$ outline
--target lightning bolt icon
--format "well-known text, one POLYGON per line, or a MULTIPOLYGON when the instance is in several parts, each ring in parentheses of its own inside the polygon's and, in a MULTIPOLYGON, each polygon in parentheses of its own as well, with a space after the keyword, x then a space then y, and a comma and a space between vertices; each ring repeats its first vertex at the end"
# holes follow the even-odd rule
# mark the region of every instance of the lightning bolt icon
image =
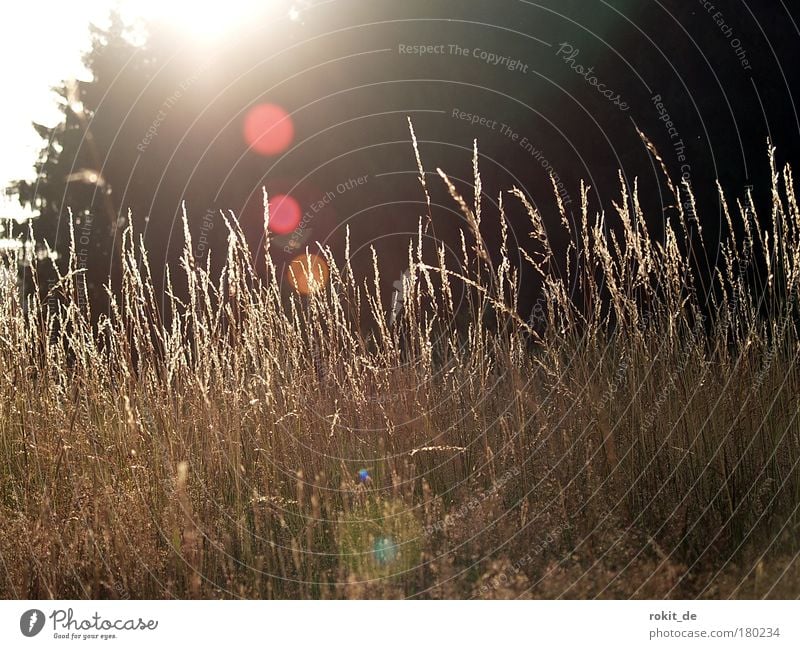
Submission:
POLYGON ((29 621, 29 633, 33 629, 38 619, 38 616, 36 611, 32 612, 29 621))

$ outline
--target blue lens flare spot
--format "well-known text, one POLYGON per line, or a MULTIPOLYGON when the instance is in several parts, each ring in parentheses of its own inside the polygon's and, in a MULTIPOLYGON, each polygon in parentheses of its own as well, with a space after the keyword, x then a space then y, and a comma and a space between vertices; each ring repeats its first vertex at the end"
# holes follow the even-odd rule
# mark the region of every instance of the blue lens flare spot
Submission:
POLYGON ((397 558, 398 552, 397 546, 390 537, 383 537, 376 539, 373 545, 373 551, 375 560, 378 564, 385 565, 392 562, 397 558))

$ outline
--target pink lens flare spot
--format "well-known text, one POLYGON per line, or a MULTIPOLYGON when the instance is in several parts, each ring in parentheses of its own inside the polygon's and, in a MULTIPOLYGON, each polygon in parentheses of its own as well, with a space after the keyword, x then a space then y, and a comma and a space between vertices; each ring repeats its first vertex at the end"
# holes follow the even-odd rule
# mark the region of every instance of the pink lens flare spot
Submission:
POLYGON ((277 234, 288 234, 294 231, 301 221, 301 209, 297 201, 292 197, 288 195, 277 195, 269 199, 269 230, 277 234))
POLYGON ((273 104, 260 104, 251 108, 245 116, 243 128, 243 136, 248 146, 257 153, 264 155, 275 155, 286 151, 294 139, 294 126, 290 115, 280 106, 273 104))

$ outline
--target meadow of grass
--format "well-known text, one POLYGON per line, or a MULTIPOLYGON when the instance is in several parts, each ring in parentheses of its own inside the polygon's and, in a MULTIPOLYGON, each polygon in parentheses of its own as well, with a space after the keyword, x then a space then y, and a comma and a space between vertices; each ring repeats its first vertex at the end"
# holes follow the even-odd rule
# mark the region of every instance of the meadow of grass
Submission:
MULTIPOLYGON (((10 278, 0 288, 0 595, 7 598, 463 598, 796 597, 800 595, 798 462, 800 455, 797 288, 800 280, 800 215, 789 169, 773 170, 771 214, 758 214, 749 195, 729 204, 720 188, 727 226, 714 276, 702 282, 692 255, 702 233, 683 206, 689 189, 668 184, 675 199, 662 239, 648 233, 636 192, 622 188, 615 215, 594 214, 585 186, 577 226, 561 211, 560 235, 572 242, 561 260, 551 245, 554 230, 518 189, 502 193, 499 212, 488 217, 475 158, 475 198, 461 196, 445 174, 439 173, 464 217, 460 265, 448 268, 443 248, 423 250, 423 232, 410 246, 403 309, 394 323, 379 295, 384 278, 358 279, 347 260, 322 249, 304 265, 330 268, 326 283, 307 272, 308 296, 289 290, 265 242, 266 271, 257 273, 236 221, 230 218, 227 263, 219 278, 194 261, 188 226, 181 272, 186 291, 171 291, 168 322, 153 291, 146 252, 130 231, 123 238, 123 282, 113 290, 112 308, 94 322, 82 297, 77 259, 46 297, 33 292, 26 306, 10 278), (504 209, 513 200, 527 211, 533 241, 528 253, 509 249, 504 209), (518 315, 519 277, 516 255, 540 278, 541 296, 532 318, 518 315), (501 248, 489 251, 480 232, 490 217, 503 229, 501 248)), ((423 193, 433 181, 420 172, 423 193)))

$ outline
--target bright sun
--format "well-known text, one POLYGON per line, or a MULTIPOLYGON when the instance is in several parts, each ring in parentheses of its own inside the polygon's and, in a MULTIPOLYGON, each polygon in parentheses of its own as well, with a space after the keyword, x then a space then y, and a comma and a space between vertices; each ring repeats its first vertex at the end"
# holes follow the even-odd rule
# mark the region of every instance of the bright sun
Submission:
POLYGON ((29 122, 55 125, 62 118, 50 88, 69 78, 88 78, 88 73, 81 61, 81 53, 89 47, 88 24, 92 22, 102 27, 106 25, 110 10, 117 9, 125 22, 132 26, 135 35, 136 25, 152 21, 174 25, 176 34, 183 35, 187 42, 202 47, 235 37, 240 28, 252 26, 255 21, 269 21, 277 24, 300 20, 303 9, 313 4, 308 0, 224 0, 220 2, 205 2, 199 0, 87 0, 71 4, 62 0, 42 0, 38 2, 6 3, 0 23, 0 56, 3 60, 25 62, 19 65, 7 65, 4 69, 4 86, 14 89, 14 100, 4 100, 3 121, 3 154, 0 158, 0 186, 31 175, 31 161, 35 159, 42 144, 29 122))
POLYGON ((224 0, 224 2, 199 2, 195 0, 122 0, 119 5, 123 13, 137 18, 162 22, 176 26, 190 38, 216 40, 229 34, 239 26, 246 24, 255 17, 263 18, 267 16, 288 16, 291 9, 291 3, 281 0, 224 0))

